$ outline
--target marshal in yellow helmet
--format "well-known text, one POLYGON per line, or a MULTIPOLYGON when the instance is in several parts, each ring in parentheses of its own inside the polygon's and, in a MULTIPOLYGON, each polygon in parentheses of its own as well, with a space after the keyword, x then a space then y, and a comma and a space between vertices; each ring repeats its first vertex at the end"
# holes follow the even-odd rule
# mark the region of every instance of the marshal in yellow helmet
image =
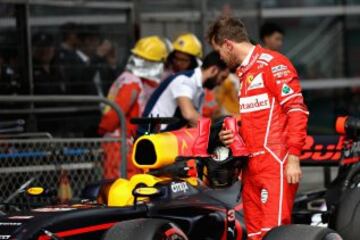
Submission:
POLYGON ((130 51, 134 54, 138 56, 147 60, 154 61, 165 61, 166 58, 168 53, 166 45, 162 39, 157 36, 148 36, 150 37, 145 37, 141 39, 136 43, 134 48, 130 51))
POLYGON ((189 54, 190 55, 194 56, 201 59, 202 57, 202 45, 198 38, 193 34, 189 33, 185 33, 177 37, 177 39, 173 42, 173 46, 174 50, 189 54))

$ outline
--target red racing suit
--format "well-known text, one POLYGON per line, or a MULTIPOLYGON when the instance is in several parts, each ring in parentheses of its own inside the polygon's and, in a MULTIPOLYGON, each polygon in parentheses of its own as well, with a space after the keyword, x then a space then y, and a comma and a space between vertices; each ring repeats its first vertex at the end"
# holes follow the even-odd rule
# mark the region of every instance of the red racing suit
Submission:
POLYGON ((248 239, 261 239, 272 227, 291 223, 291 212, 298 184, 288 184, 285 174, 285 169, 288 154, 299 156, 305 143, 307 123, 309 113, 304 102, 298 77, 295 69, 287 58, 279 53, 265 49, 257 45, 248 56, 247 60, 236 70, 240 80, 240 87, 239 100, 241 120, 240 134, 243 138, 247 147, 251 153, 248 164, 243 173, 243 202, 246 227, 248 232, 248 239))
MULTIPOLYGON (((132 163, 131 158, 131 154, 133 139, 136 133, 137 126, 130 123, 130 119, 136 117, 140 117, 147 101, 157 85, 153 81, 142 79, 129 72, 125 71, 117 79, 112 85, 108 94, 108 98, 116 103, 121 109, 125 115, 127 132, 127 147, 128 151, 127 156, 128 178, 139 172, 132 163)), ((120 158, 121 160, 120 144, 111 142, 107 143, 103 143, 103 147, 105 152, 104 167, 104 178, 116 178, 120 176, 120 158)), ((108 106, 104 111, 98 130, 98 133, 107 137, 120 137, 119 124, 119 120, 115 111, 108 106)))

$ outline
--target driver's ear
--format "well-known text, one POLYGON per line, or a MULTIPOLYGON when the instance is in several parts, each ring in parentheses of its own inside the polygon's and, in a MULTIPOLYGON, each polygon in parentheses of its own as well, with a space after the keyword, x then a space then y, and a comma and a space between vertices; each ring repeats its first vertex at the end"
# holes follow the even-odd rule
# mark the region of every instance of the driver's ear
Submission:
POLYGON ((233 49, 233 44, 230 40, 226 39, 224 39, 224 43, 226 48, 228 51, 232 51, 233 49))

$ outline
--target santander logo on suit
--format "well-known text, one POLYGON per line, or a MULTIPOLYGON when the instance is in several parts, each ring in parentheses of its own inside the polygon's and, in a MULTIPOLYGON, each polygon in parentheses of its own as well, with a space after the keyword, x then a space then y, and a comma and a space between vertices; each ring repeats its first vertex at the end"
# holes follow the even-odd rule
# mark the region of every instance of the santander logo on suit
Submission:
POLYGON ((253 112, 262 110, 270 108, 270 104, 267 92, 263 94, 261 94, 253 96, 240 98, 240 112, 243 113, 253 112))

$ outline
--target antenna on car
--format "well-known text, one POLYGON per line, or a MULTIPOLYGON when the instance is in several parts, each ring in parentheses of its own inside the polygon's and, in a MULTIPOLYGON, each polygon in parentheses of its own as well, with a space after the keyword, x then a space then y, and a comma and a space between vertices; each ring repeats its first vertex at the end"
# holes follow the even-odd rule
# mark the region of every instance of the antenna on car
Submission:
POLYGON ((172 124, 176 123, 180 120, 179 119, 175 117, 161 117, 158 115, 154 118, 151 114, 150 117, 133 118, 129 121, 133 124, 135 124, 139 125, 138 134, 138 136, 146 134, 151 134, 160 132, 161 123, 162 124, 172 124))

